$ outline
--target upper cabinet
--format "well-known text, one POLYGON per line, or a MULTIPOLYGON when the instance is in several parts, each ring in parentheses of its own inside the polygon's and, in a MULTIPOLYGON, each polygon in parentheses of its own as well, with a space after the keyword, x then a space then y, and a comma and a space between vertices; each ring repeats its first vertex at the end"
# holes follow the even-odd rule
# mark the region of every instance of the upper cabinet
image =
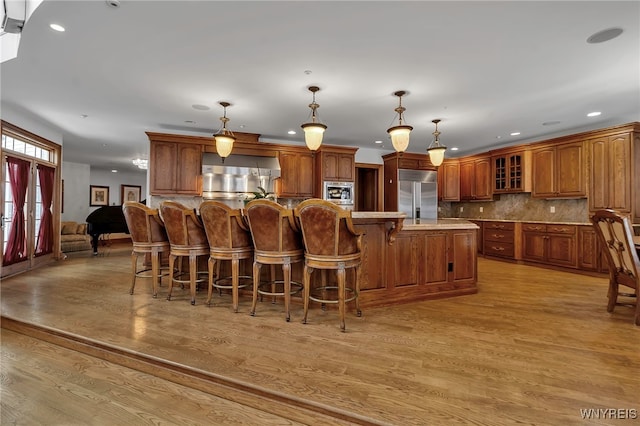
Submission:
POLYGON ((357 149, 351 148, 321 147, 316 154, 316 161, 320 175, 319 182, 330 181, 349 181, 351 182, 355 180, 355 153, 357 149))
POLYGON ((460 164, 458 160, 452 159, 446 159, 437 171, 438 183, 438 199, 441 201, 460 201, 460 164))
POLYGON ((281 170, 281 176, 276 182, 276 191, 279 197, 305 198, 314 196, 313 190, 314 186, 314 157, 313 153, 307 150, 295 150, 291 149, 286 151, 281 151, 278 156, 281 170))
POLYGON ((632 139, 635 134, 627 132, 620 134, 603 136, 587 141, 589 164, 589 210, 593 212, 600 209, 610 208, 629 214, 632 210, 633 172, 634 168, 632 139))
POLYGON ((528 150, 523 150, 509 151, 498 153, 494 153, 491 158, 492 165, 493 187, 494 194, 507 193, 531 192, 531 175, 530 171, 531 157, 531 152, 528 150))
POLYGON ((185 143, 154 139, 153 134, 148 133, 150 140, 149 181, 149 194, 154 195, 179 194, 184 195, 200 195, 202 191, 202 161, 203 145, 199 143, 185 143))
POLYGON ((532 151, 532 196, 540 198, 577 198, 586 197, 586 174, 584 170, 585 160, 583 141, 543 146, 532 151))
POLYGON ((490 157, 473 157, 460 161, 460 201, 487 201, 492 200, 493 196, 491 174, 491 168, 490 157))

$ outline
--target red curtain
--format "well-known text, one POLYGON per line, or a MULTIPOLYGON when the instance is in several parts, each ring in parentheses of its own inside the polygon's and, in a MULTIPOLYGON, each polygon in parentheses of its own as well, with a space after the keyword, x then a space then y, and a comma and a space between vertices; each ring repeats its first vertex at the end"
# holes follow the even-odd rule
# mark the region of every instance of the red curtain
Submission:
POLYGON ((14 216, 12 220, 8 238, 6 250, 3 257, 3 264, 7 265, 26 260, 27 256, 27 245, 25 229, 25 221, 24 208, 29 176, 30 162, 12 157, 7 157, 7 165, 13 199, 14 216))
POLYGON ((40 190, 42 202, 42 212, 38 235, 38 239, 35 252, 36 256, 47 254, 53 252, 53 228, 51 207, 53 195, 55 174, 56 169, 39 164, 37 167, 40 186, 40 190))

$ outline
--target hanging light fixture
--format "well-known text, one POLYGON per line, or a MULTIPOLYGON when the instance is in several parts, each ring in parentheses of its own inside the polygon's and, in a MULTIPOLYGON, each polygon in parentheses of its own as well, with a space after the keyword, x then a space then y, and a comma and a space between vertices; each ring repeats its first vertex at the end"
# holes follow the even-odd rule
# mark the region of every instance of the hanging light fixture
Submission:
POLYGON ((441 165, 444 159, 444 154, 446 150, 446 146, 440 144, 439 139, 439 135, 442 133, 438 131, 438 123, 442 120, 438 119, 431 120, 435 125, 435 130, 433 133, 434 139, 427 149, 430 159, 431 163, 436 167, 441 165))
POLYGON ((404 152, 408 147, 409 143, 410 133, 413 129, 413 127, 405 124, 403 124, 403 114, 406 109, 402 106, 401 99, 406 93, 405 91, 398 91, 393 94, 399 98, 399 106, 395 110, 399 118, 399 125, 391 127, 387 131, 391 138, 392 144, 395 150, 400 153, 404 152))
POLYGON ((313 93, 313 98, 312 103, 308 105, 312 112, 312 121, 301 125, 302 128, 305 134, 305 141, 308 148, 312 151, 316 151, 322 143, 323 134, 327 127, 326 125, 317 122, 316 111, 319 107, 315 100, 315 93, 321 90, 316 86, 311 86, 307 89, 313 93))
POLYGON ((220 121, 222 122, 222 127, 214 136, 216 144, 216 150, 219 155, 222 159, 223 164, 224 163, 224 159, 230 155, 233 148, 233 144, 236 139, 231 131, 226 128, 226 123, 231 120, 226 117, 226 108, 232 104, 223 101, 218 103, 223 107, 223 117, 220 117, 220 121))

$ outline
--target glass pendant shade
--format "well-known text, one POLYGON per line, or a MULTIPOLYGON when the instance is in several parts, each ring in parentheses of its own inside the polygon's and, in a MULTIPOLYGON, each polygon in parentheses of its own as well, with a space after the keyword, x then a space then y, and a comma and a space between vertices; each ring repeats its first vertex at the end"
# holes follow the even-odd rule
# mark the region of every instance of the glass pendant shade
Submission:
POLYGON ((400 125, 388 129, 388 132, 391 138, 392 144, 394 148, 397 152, 404 152, 408 148, 410 137, 410 133, 413 128, 407 125, 400 125))
POLYGON ((220 157, 224 158, 228 157, 231 153, 233 148, 233 144, 236 138, 228 135, 215 135, 216 148, 217 152, 220 157))
POLYGON ((435 166, 439 166, 443 163, 445 151, 446 151, 446 147, 442 146, 437 146, 435 147, 427 149, 431 163, 435 166))
POLYGON ((222 159, 223 164, 224 163, 224 159, 230 155, 233 148, 233 144, 236 139, 231 131, 226 128, 226 123, 230 121, 230 119, 226 117, 226 108, 230 106, 231 104, 227 102, 218 102, 223 108, 223 117, 220 117, 220 121, 222 122, 222 128, 214 135, 214 139, 216 144, 216 150, 218 154, 222 159))
POLYGON ((306 123, 301 126, 305 133, 305 141, 308 148, 312 151, 316 151, 322 144, 323 134, 328 126, 318 123, 306 123))
POLYGON ((435 130, 433 133, 434 139, 427 149, 427 152, 430 158, 431 163, 435 166, 439 166, 443 163, 446 146, 440 144, 439 137, 441 133, 438 129, 438 123, 442 120, 438 119, 431 120, 435 125, 435 130))

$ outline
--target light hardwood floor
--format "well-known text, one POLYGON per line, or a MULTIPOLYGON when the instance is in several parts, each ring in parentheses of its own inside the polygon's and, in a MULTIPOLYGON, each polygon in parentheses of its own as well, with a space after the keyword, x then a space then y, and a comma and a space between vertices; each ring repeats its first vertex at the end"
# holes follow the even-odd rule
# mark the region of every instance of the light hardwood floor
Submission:
POLYGON ((347 333, 340 333, 337 312, 312 308, 307 325, 301 323, 301 305, 293 304, 291 323, 285 323, 282 303, 261 302, 254 318, 249 315, 250 297, 241 297, 239 314, 232 313, 230 295, 215 296, 212 308, 205 305, 206 291, 199 291, 196 306, 190 306, 188 290, 175 289, 172 301, 166 301, 167 284, 163 284, 158 299, 151 298, 149 281, 140 280, 134 295, 129 295, 129 248, 115 245, 97 257, 79 253, 50 266, 2 281, 2 424, 347 424, 440 425, 461 424, 496 425, 520 423, 541 425, 638 424, 638 419, 582 418, 581 409, 618 409, 640 416, 640 328, 632 325, 632 308, 618 306, 613 314, 606 313, 607 277, 594 277, 479 259, 479 294, 391 307, 365 309, 360 319, 352 311, 347 314, 347 333))

